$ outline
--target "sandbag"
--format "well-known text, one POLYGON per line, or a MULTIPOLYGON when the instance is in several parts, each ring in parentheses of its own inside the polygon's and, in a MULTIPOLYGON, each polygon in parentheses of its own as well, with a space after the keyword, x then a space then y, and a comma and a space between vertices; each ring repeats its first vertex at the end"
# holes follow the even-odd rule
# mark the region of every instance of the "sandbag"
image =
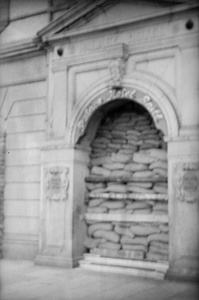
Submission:
POLYGON ((153 171, 154 173, 160 175, 164 177, 167 177, 168 175, 168 173, 166 169, 160 168, 154 168, 153 171))
POLYGON ((133 135, 137 137, 140 137, 141 133, 139 131, 131 129, 132 130, 127 130, 126 135, 127 133, 127 137, 129 135, 133 135))
POLYGON ((133 250, 137 251, 135 250, 140 251, 147 252, 147 246, 143 245, 136 245, 126 244, 122 244, 122 249, 127 250, 133 250))
POLYGON ((116 225, 114 229, 114 231, 121 235, 128 236, 132 238, 134 238, 135 234, 132 233, 129 228, 121 227, 123 226, 116 225))
POLYGON ((167 203, 163 202, 158 202, 153 206, 153 210, 155 211, 159 210, 163 210, 167 211, 168 209, 168 203, 166 202, 167 203))
POLYGON ((105 207, 109 209, 119 209, 124 208, 125 204, 125 203, 121 201, 117 201, 111 200, 110 201, 106 201, 101 204, 101 207, 105 207))
POLYGON ((167 151, 162 149, 151 149, 149 150, 148 151, 148 155, 152 156, 150 157, 155 157, 157 159, 166 161, 167 159, 167 151))
POLYGON ((154 246, 150 246, 149 249, 150 252, 153 253, 157 253, 163 255, 168 255, 169 253, 170 252, 166 249, 161 248, 154 246))
POLYGON ((90 213, 105 213, 109 210, 105 207, 87 207, 87 212, 90 213))
POLYGON ((133 162, 131 163, 127 163, 124 168, 124 170, 131 171, 136 172, 134 171, 139 171, 148 170, 148 166, 145 164, 137 163, 133 163, 133 162))
POLYGON ((169 239, 169 235, 165 233, 155 233, 157 234, 152 234, 148 236, 148 242, 153 241, 159 241, 163 242, 168 243, 169 239))
POLYGON ((99 247, 97 246, 101 243, 105 243, 106 241, 106 239, 99 239, 101 238, 97 239, 96 238, 94 239, 95 238, 86 237, 86 239, 84 241, 84 246, 87 248, 94 248, 99 247))
POLYGON ((90 183, 86 183, 86 186, 88 190, 93 190, 97 188, 105 188, 106 185, 103 183, 92 183, 88 182, 90 183))
POLYGON ((166 169, 167 171, 168 166, 167 161, 159 160, 154 162, 149 165, 149 169, 153 169, 158 168, 166 169))
POLYGON ((90 208, 91 207, 96 207, 103 203, 105 200, 106 199, 104 199, 97 198, 95 199, 90 200, 88 204, 90 208))
POLYGON ((150 225, 146 226, 139 225, 135 226, 131 226, 130 228, 130 231, 136 235, 141 236, 147 236, 154 233, 159 233, 160 231, 161 230, 157 227, 150 225))
POLYGON ((109 213, 112 214, 122 214, 127 213, 125 209, 126 208, 122 209, 109 209, 109 213))
POLYGON ((127 183, 127 189, 129 186, 133 186, 140 187, 148 189, 152 187, 153 185, 153 183, 151 182, 130 182, 132 183, 127 183))
POLYGON ((104 157, 94 158, 96 159, 91 159, 91 165, 101 165, 105 164, 112 163, 112 160, 110 156, 102 156, 104 157))
POLYGON ((107 243, 100 243, 98 246, 98 248, 103 249, 114 249, 118 250, 121 249, 121 244, 117 243, 109 242, 105 242, 107 243))
POLYGON ((132 172, 123 170, 114 170, 111 172, 111 176, 116 177, 132 177, 132 172))
POLYGON ((129 237, 123 235, 121 238, 120 243, 122 244, 126 244, 141 245, 139 244, 146 246, 148 245, 148 243, 147 238, 143 237, 134 237, 133 239, 129 237))
POLYGON ((110 170, 118 170, 122 169, 123 171, 125 164, 123 163, 111 163, 102 165, 103 167, 104 168, 110 170))
POLYGON ((155 192, 163 194, 167 194, 168 192, 168 191, 167 187, 160 186, 154 185, 153 189, 154 191, 155 192))
POLYGON ((123 154, 113 153, 111 157, 112 161, 112 162, 116 162, 125 163, 131 161, 131 157, 132 159, 131 155, 127 155, 123 154))
POLYGON ((92 236, 95 231, 98 230, 105 230, 109 231, 113 229, 113 225, 110 223, 104 222, 100 222, 89 226, 88 229, 88 235, 91 236, 92 236))
POLYGON ((161 141, 154 139, 145 139, 144 142, 152 145, 153 146, 159 146, 161 142, 161 141))
POLYGON ((148 177, 146 178, 150 177, 154 177, 154 173, 153 172, 148 170, 149 171, 137 171, 133 174, 133 178, 143 178, 148 177))
POLYGON ((142 188, 144 187, 131 186, 127 186, 128 190, 129 191, 134 193, 149 194, 154 194, 154 191, 150 189, 142 188))
POLYGON ((133 214, 151 214, 151 210, 152 212, 151 208, 148 208, 144 209, 138 209, 134 210, 133 214))
POLYGON ((127 211, 128 209, 132 210, 133 208, 133 210, 140 209, 150 208, 150 205, 147 203, 143 201, 135 201, 131 203, 126 206, 127 211))
POLYGON ((91 170, 91 174, 105 176, 110 176, 111 172, 110 170, 105 169, 101 167, 95 166, 93 166, 91 170))
POLYGON ((98 230, 94 232, 93 235, 94 237, 99 238, 103 238, 113 242, 118 243, 120 239, 120 237, 116 232, 110 231, 100 230, 98 230))
POLYGON ((162 232, 169 232, 169 226, 166 224, 160 224, 159 227, 162 232))
POLYGON ((107 185, 106 191, 109 192, 122 193, 126 193, 127 191, 127 186, 124 184, 113 184, 108 186, 107 185))
POLYGON ((167 243, 162 242, 158 241, 151 241, 150 244, 150 246, 153 246, 161 248, 167 250, 169 249, 169 244, 167 243))

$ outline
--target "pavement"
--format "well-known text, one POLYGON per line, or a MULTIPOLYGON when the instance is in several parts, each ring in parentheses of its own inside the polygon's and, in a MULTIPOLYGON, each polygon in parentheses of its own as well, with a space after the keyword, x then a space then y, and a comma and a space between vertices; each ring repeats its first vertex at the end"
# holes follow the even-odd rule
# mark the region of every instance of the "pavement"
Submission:
POLYGON ((50 268, 36 265, 31 261, 20 261, 3 259, 0 263, 0 289, 0 300, 194 300, 198 299, 199 292, 197 284, 185 282, 178 282, 163 280, 145 279, 130 275, 113 274, 84 270, 79 268, 71 269, 50 268))

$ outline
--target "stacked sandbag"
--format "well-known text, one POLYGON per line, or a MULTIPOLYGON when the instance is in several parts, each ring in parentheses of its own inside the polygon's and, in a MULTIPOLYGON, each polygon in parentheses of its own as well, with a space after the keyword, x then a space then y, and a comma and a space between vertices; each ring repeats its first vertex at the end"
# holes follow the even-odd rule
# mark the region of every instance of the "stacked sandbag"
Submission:
POLYGON ((168 260, 168 225, 166 224, 134 223, 136 222, 90 222, 88 225, 88 235, 84 243, 85 247, 92 253, 98 254, 102 256, 116 257, 120 258, 133 259, 158 261, 159 260, 168 260))
POLYGON ((4 222, 3 211, 4 191, 5 173, 5 137, 4 135, 0 135, 0 258, 2 258, 3 244, 3 229, 4 227, 3 220, 4 222))
MULTIPOLYGON (((104 119, 98 129, 96 137, 91 143, 90 178, 97 178, 97 181, 91 180, 86 182, 87 192, 86 198, 87 210, 88 213, 115 214, 132 214, 143 215, 145 214, 164 215, 168 214, 168 204, 163 198, 160 200, 153 196, 160 194, 167 195, 167 151, 162 132, 155 128, 153 121, 147 112, 141 111, 136 113, 128 107, 128 110, 118 111, 114 112, 104 119)), ((159 224, 128 223, 98 222, 88 223, 88 236, 85 242, 85 246, 90 252, 104 256, 130 258, 134 259, 165 260, 168 255, 168 241, 166 241, 167 232, 161 229, 159 224)))

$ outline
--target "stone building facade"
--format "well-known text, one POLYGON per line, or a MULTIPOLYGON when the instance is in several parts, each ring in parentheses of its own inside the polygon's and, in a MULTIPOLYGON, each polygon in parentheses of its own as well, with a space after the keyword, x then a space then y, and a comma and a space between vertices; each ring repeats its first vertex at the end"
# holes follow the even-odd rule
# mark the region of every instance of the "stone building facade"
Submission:
MULTIPOLYGON (((1 199, 1 245, 4 257, 19 259, 31 259, 41 264, 68 267, 77 266, 86 251, 84 243, 87 230, 86 218, 95 221, 91 214, 86 217, 86 188, 85 179, 89 174, 91 146, 103 118, 116 109, 122 110, 124 104, 133 103, 144 108, 152 119, 157 129, 163 133, 167 149, 168 169, 168 213, 166 221, 169 225, 169 251, 167 275, 173 277, 192 278, 198 275, 198 211, 199 179, 198 138, 199 134, 198 69, 198 5, 196 1, 111 1, 107 0, 85 1, 38 1, 10 0, 9 6, 3 6, 9 13, 9 18, 1 27, 1 97, 0 108, 1 128, 0 137, 1 149, 0 153, 1 199)), ((138 220, 131 216, 124 220, 119 214, 110 216, 110 221, 131 222, 138 220)), ((138 219, 153 223, 161 223, 161 218, 151 216, 138 219)), ((97 214, 98 221, 107 221, 107 217, 97 214)))

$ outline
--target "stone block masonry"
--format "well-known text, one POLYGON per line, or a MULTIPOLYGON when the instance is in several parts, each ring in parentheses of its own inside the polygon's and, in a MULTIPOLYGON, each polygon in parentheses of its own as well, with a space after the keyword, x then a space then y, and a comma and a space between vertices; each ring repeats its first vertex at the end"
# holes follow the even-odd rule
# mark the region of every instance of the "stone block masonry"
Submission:
POLYGON ((2 134, 0 136, 0 258, 2 258, 3 252, 3 233, 4 223, 3 225, 4 217, 3 209, 4 195, 5 175, 5 136, 6 135, 2 134))

